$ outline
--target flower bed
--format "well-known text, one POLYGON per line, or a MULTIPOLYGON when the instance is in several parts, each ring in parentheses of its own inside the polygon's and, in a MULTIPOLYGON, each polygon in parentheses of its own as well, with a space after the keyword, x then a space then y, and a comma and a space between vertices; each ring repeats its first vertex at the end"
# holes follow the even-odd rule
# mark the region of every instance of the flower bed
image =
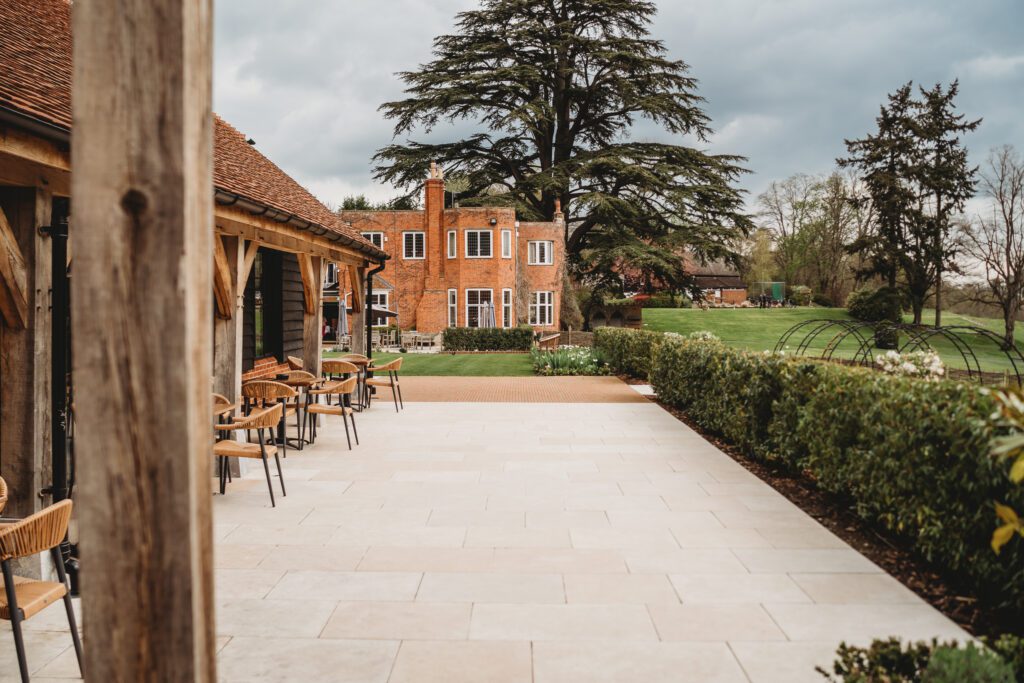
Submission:
POLYGON ((590 376, 611 374, 611 369, 600 352, 588 347, 562 347, 553 351, 534 349, 531 354, 535 374, 546 376, 590 376))
POLYGON ((645 368, 661 401, 684 411, 697 424, 757 459, 811 475, 821 489, 847 500, 859 517, 905 540, 918 554, 992 608, 1024 611, 1024 542, 1009 543, 997 556, 989 545, 997 523, 995 503, 1024 510, 1024 492, 1008 480, 1009 462, 990 456, 991 439, 1008 431, 989 394, 978 386, 950 381, 929 381, 883 374, 876 371, 732 349, 720 343, 645 333, 632 340, 624 330, 599 330, 594 345, 605 352, 615 370, 632 374, 645 368))

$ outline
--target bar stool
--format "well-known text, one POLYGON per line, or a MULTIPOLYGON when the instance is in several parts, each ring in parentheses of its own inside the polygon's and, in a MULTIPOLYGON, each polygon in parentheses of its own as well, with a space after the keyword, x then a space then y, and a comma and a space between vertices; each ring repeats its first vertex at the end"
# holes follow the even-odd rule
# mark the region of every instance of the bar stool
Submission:
POLYGON ((272 443, 266 443, 263 432, 268 429, 273 430, 279 423, 284 405, 277 403, 270 407, 255 409, 248 415, 228 424, 216 425, 218 430, 225 431, 256 430, 259 443, 240 443, 233 440, 223 440, 216 443, 213 450, 215 456, 220 458, 220 493, 225 494, 225 480, 228 467, 228 457, 245 458, 262 460, 264 466, 272 507, 276 507, 273 491, 268 459, 268 455, 273 455, 275 460, 283 497, 286 493, 277 447, 272 443))
POLYGON ((63 600, 80 671, 82 671, 82 649, 67 583, 64 562, 59 546, 66 536, 73 505, 72 500, 64 500, 19 521, 0 528, 0 566, 2 570, 4 594, 0 598, 0 618, 11 621, 21 679, 25 683, 30 680, 22 632, 22 623, 58 600, 63 600), (34 580, 13 575, 11 561, 39 554, 50 551, 59 578, 59 582, 34 580))

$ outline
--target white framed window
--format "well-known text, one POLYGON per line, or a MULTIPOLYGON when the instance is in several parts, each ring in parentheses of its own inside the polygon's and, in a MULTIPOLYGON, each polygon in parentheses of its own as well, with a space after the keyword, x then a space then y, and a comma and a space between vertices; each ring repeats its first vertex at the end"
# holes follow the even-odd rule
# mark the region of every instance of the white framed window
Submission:
POLYGON ((457 289, 448 289, 448 327, 458 327, 457 313, 458 309, 457 302, 457 289))
POLYGON ((447 258, 452 259, 457 258, 457 232, 453 230, 447 232, 447 258))
MULTIPOLYGON (((377 309, 388 310, 389 302, 389 292, 385 291, 383 292, 374 292, 371 297, 371 304, 373 309, 377 309)), ((389 325, 387 316, 375 314, 374 312, 372 325, 375 327, 385 327, 389 325)))
POLYGON ((466 247, 466 258, 491 258, 493 254, 492 235, 492 230, 466 230, 464 236, 466 247))
POLYGON ((370 242, 379 249, 384 249, 384 232, 373 231, 371 232, 362 232, 361 234, 363 238, 370 242))
POLYGON ((505 328, 509 328, 513 327, 513 316, 512 293, 512 289, 502 289, 502 326, 505 328))
POLYGON ((466 326, 473 328, 493 326, 490 319, 493 301, 493 290, 489 289, 466 289, 466 326))
POLYGON ((512 230, 501 230, 501 246, 502 258, 512 258, 512 230))
POLYGON ((403 258, 408 260, 415 259, 425 259, 425 233, 421 231, 415 232, 403 232, 403 258))
POLYGON ((553 292, 547 291, 531 292, 530 308, 529 311, 530 325, 535 326, 551 326, 553 323, 553 292))
POLYGON ((528 265, 553 265, 553 242, 549 241, 530 241, 528 244, 528 265))

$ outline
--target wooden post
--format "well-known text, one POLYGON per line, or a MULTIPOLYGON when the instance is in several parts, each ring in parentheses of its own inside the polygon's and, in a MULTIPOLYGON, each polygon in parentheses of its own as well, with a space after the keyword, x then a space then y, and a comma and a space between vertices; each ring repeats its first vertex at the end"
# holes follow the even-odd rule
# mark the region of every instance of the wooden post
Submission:
MULTIPOLYGON (((319 257, 308 257, 310 274, 308 277, 303 269, 304 289, 308 289, 305 282, 309 277, 315 285, 312 287, 313 311, 309 311, 308 307, 304 310, 303 351, 304 368, 308 371, 319 376, 322 356, 323 319, 322 312, 322 292, 324 276, 324 269, 323 260, 319 257)), ((302 259, 299 266, 302 267, 302 259)))
POLYGON ((350 333, 352 341, 352 352, 366 354, 369 341, 366 337, 366 312, 364 290, 365 285, 366 269, 352 266, 349 269, 350 285, 352 289, 351 306, 353 312, 351 318, 350 333))
MULTIPOLYGON (((53 197, 49 190, 30 188, 6 188, 0 192, 0 206, 15 244, 7 245, 16 251, 15 261, 20 259, 25 270, 21 276, 25 318, 22 327, 5 322, 0 336, 0 471, 10 489, 10 499, 3 515, 20 517, 30 515, 49 503, 49 499, 39 497, 40 490, 51 483, 50 468, 51 464, 50 397, 51 387, 50 334, 51 316, 49 294, 52 276, 50 242, 38 229, 50 224, 53 197)), ((41 567, 36 563, 19 568, 39 577, 41 567)))
POLYGON ((236 402, 240 395, 241 373, 242 306, 244 299, 244 281, 238 286, 238 278, 244 266, 244 247, 240 238, 230 237, 220 237, 215 235, 215 245, 220 241, 222 245, 220 250, 223 256, 223 266, 214 265, 215 299, 219 288, 224 292, 231 292, 230 300, 222 309, 222 305, 218 300, 218 314, 214 316, 213 391, 221 394, 236 402), (218 279, 217 272, 219 267, 222 271, 220 278, 224 283, 218 287, 216 283, 218 279))
POLYGON ((211 427, 213 206, 211 84, 211 0, 90 0, 72 4, 74 36, 72 226, 75 254, 72 300, 80 534, 87 679, 94 681, 192 681, 212 683, 215 677, 211 502, 211 427))

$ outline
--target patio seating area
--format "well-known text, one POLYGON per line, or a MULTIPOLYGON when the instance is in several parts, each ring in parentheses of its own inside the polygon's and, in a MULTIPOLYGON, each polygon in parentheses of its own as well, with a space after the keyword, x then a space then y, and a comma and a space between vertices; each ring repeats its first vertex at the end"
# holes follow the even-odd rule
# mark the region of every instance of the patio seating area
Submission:
MULTIPOLYGON (((218 674, 222 681, 330 681, 360 683, 522 683, 682 682, 793 683, 821 681, 813 666, 829 664, 840 640, 866 645, 872 638, 899 635, 906 639, 966 638, 962 630, 671 415, 619 382, 617 402, 591 403, 591 393, 607 399, 610 389, 585 378, 537 378, 562 385, 567 403, 462 403, 422 401, 420 391, 406 391, 406 410, 396 417, 389 394, 359 415, 361 446, 349 451, 341 421, 327 416, 315 443, 281 461, 289 492, 271 508, 262 469, 254 469, 214 498, 218 674)), ((30 660, 39 679, 77 675, 71 643, 56 608, 29 633, 30 660)), ((14 671, 10 635, 0 631, 0 671, 14 671)))

